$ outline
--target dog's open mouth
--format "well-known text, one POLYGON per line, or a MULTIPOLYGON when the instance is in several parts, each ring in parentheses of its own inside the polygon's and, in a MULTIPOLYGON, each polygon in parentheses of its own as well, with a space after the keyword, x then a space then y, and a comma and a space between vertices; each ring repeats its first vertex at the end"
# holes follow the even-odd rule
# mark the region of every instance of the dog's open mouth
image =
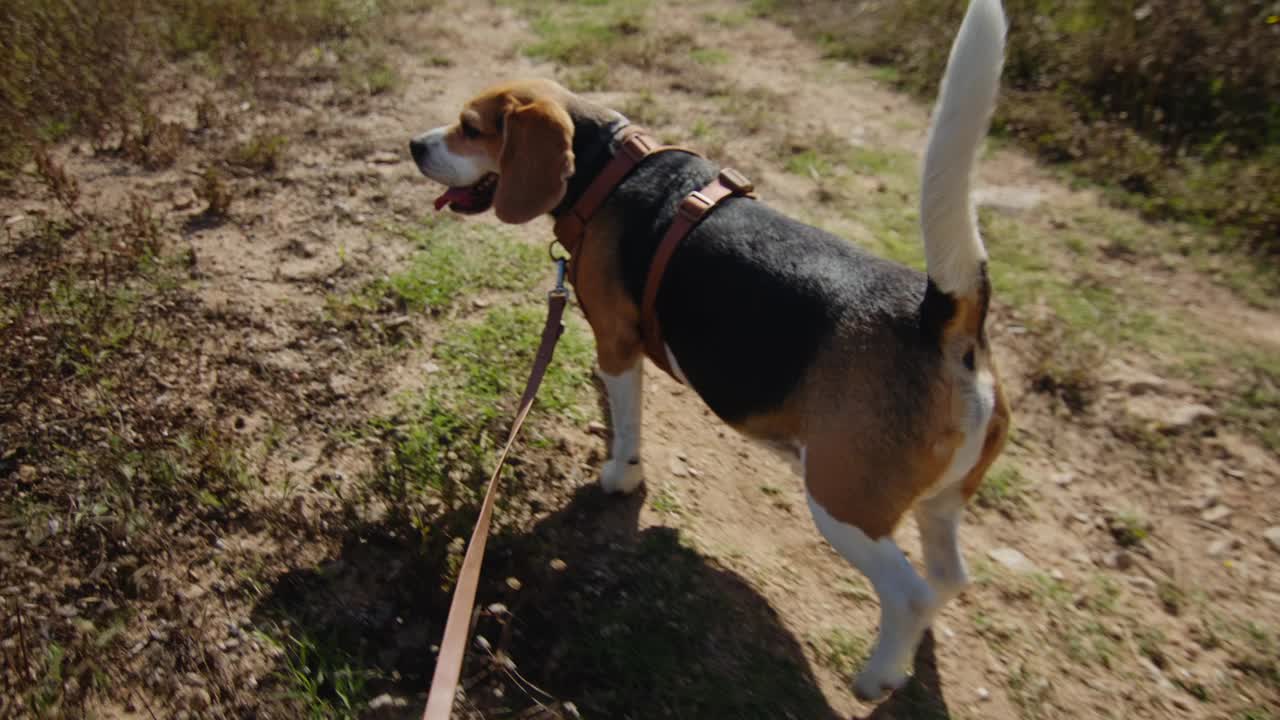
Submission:
POLYGON ((448 205, 452 211, 464 214, 476 214, 486 211, 492 204, 497 184, 498 176, 494 173, 488 173, 477 182, 469 186, 463 187, 450 187, 435 200, 435 207, 437 211, 448 205))

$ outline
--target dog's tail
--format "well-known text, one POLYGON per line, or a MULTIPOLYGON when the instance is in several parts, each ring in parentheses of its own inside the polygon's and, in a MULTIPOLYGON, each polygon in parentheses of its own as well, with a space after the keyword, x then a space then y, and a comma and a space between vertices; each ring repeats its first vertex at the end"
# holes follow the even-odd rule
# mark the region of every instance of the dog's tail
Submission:
MULTIPOLYGON (((972 0, 951 51, 933 118, 923 171, 921 218, 928 275, 942 292, 957 299, 983 297, 988 293, 985 267, 987 254, 978 230, 977 220, 970 195, 971 178, 980 145, 987 132, 997 93, 1004 53, 1006 22, 1000 0, 972 0)), ((985 297, 978 301, 985 307, 985 297)))

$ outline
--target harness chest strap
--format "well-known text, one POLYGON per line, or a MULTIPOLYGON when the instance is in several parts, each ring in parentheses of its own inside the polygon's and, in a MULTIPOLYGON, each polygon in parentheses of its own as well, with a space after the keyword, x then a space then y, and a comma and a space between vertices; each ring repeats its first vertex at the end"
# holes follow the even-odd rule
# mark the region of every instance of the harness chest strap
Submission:
MULTIPOLYGON (((576 289, 578 268, 582 265, 581 258, 586 227, 614 190, 645 158, 661 152, 674 151, 697 155, 694 151, 678 146, 663 145, 641 128, 633 125, 626 125, 614 135, 615 154, 603 170, 599 173, 572 207, 557 218, 554 224, 553 231, 557 241, 569 254, 569 281, 576 289)), ((584 314, 588 312, 579 295, 579 305, 584 314)))
POLYGON ((656 308, 656 300, 666 268, 680 242, 724 199, 735 196, 754 197, 752 182, 733 168, 724 168, 714 180, 700 190, 692 192, 683 199, 672 222, 660 243, 651 262, 644 286, 640 311, 640 319, 645 351, 653 362, 674 378, 679 379, 669 365, 656 308))
MULTIPOLYGON (((649 268, 643 292, 640 318, 644 347, 651 360, 671 376, 676 377, 668 363, 656 311, 656 297, 666 267, 678 245, 699 222, 725 198, 733 196, 754 196, 752 183, 735 169, 724 168, 716 179, 700 190, 692 192, 682 200, 676 216, 661 241, 649 268)), ((662 145, 640 127, 628 125, 614 135, 615 154, 571 208, 556 219, 553 230, 555 237, 569 254, 569 279, 576 289, 586 227, 614 190, 645 158, 660 152, 677 151, 699 156, 697 152, 678 146, 662 145)), ((585 315, 589 311, 579 298, 579 304, 585 315)))
POLYGON ((557 218, 554 224, 553 232, 558 241, 573 258, 579 254, 586 226, 614 190, 638 164, 650 155, 666 151, 678 151, 697 155, 693 151, 677 146, 662 145, 640 127, 629 125, 619 130, 614 136, 615 152, 611 160, 596 177, 570 209, 557 218))

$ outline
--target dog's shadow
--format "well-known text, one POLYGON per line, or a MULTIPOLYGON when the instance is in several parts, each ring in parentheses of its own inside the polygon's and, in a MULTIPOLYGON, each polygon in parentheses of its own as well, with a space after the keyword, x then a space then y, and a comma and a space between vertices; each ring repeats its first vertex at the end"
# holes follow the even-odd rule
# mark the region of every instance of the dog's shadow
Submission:
MULTIPOLYGON (((483 609, 475 631, 493 650, 472 649, 463 672, 467 699, 456 718, 515 716, 523 718, 574 717, 564 704, 570 701, 584 718, 833 719, 840 717, 825 700, 800 645, 769 604, 746 580, 687 546, 676 530, 661 527, 637 528, 644 492, 625 498, 607 496, 593 484, 577 489, 568 505, 539 522, 528 532, 499 532, 490 542, 477 606, 483 609)), ((255 610, 255 624, 278 627, 292 639, 262 689, 343 708, 343 697, 389 695, 369 717, 418 718, 434 663, 433 644, 439 642, 450 596, 438 584, 449 554, 422 554, 431 544, 385 522, 353 527, 339 554, 320 564, 288 573, 267 590, 255 610)), ((870 718, 948 718, 928 637, 917 657, 917 678, 874 711, 870 718)))
MULTIPOLYGON (((523 533, 500 532, 491 541, 477 604, 484 609, 475 629, 497 656, 515 662, 512 668, 474 645, 463 672, 468 705, 487 717, 534 709, 521 717, 571 717, 562 704, 570 701, 585 718, 837 718, 819 690, 800 646, 765 599, 740 577, 688 547, 676 531, 660 527, 637 529, 644 493, 625 498, 607 496, 594 485, 580 488, 568 504, 523 533)), ((339 555, 323 563, 286 574, 269 588, 254 611, 257 626, 279 628, 293 639, 262 691, 298 695, 299 673, 311 676, 305 692, 339 707, 355 688, 367 697, 390 692, 398 711, 379 710, 386 717, 416 717, 434 664, 433 644, 439 642, 449 596, 438 586, 444 558, 421 555, 422 540, 382 524, 353 528, 339 555)))
POLYGON ((945 699, 939 674, 933 633, 929 630, 924 636, 914 658, 914 673, 907 685, 894 693, 866 716, 864 720, 947 720, 951 715, 945 699))

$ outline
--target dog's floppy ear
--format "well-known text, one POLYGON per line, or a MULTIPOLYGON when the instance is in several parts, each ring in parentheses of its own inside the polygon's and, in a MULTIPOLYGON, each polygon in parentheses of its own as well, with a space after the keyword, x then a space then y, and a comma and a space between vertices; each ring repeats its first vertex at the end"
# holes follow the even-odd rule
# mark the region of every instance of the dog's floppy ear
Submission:
POLYGON ((524 105, 513 100, 506 110, 504 122, 504 138, 499 163, 499 178, 494 201, 495 215, 504 222, 515 224, 525 223, 552 210, 564 197, 568 179, 574 173, 574 158, 572 150, 573 124, 567 112, 559 103, 549 100, 538 100, 524 105))

